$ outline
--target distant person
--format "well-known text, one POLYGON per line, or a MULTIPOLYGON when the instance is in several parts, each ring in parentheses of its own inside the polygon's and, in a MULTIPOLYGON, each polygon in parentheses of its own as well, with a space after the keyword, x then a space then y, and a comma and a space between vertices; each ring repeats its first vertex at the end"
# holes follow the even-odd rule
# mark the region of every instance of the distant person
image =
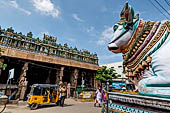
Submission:
POLYGON ((101 106, 101 98, 102 100, 101 88, 99 90, 99 87, 96 91, 96 97, 94 106, 95 108, 97 103, 98 103, 100 108, 101 106))
POLYGON ((102 100, 105 102, 103 103, 107 103, 107 95, 105 90, 102 90, 102 100))
POLYGON ((64 106, 64 102, 66 97, 66 86, 64 85, 62 85, 60 92, 61 95, 60 100, 60 106, 64 107, 62 106, 64 106))

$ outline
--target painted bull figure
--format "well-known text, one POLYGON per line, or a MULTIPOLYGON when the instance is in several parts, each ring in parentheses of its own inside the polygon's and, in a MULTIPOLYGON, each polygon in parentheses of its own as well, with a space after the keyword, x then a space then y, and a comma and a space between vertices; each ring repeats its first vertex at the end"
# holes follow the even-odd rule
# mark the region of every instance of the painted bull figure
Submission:
POLYGON ((128 1, 122 11, 120 15, 121 18, 120 21, 115 24, 113 28, 114 30, 113 40, 109 43, 108 48, 108 49, 114 53, 123 53, 123 64, 126 74, 126 75, 135 85, 139 92, 139 94, 156 96, 165 97, 170 97, 170 34, 169 36, 170 30, 170 24, 168 21, 162 23, 158 21, 157 22, 140 20, 138 13, 135 17, 134 15, 134 11, 132 7, 128 5, 128 1))

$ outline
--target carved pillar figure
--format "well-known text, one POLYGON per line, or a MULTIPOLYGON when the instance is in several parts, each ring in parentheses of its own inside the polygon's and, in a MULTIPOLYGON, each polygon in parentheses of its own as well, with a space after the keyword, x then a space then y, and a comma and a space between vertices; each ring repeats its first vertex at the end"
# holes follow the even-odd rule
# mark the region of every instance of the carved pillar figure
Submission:
POLYGON ((20 100, 23 100, 26 92, 27 86, 28 80, 27 82, 26 73, 28 69, 28 62, 25 62, 25 63, 21 71, 21 73, 18 85, 18 89, 17 98, 18 96, 20 100))
POLYGON ((74 88, 78 87, 77 86, 77 81, 79 70, 78 69, 74 69, 73 73, 71 75, 71 86, 74 88))
MULTIPOLYGON (((4 63, 4 59, 2 58, 0 58, 0 64, 1 65, 4 63)), ((0 66, 0 80, 1 79, 2 67, 0 66)))
POLYGON ((98 83, 96 77, 96 73, 93 73, 94 81, 94 88, 97 89, 98 87, 98 83))
POLYGON ((71 75, 71 85, 74 90, 73 93, 73 97, 76 97, 76 92, 77 82, 79 70, 78 69, 74 69, 73 73, 71 75))
POLYGON ((58 85, 61 81, 62 83, 62 78, 64 75, 63 76, 64 67, 61 67, 59 71, 56 72, 56 82, 58 85))

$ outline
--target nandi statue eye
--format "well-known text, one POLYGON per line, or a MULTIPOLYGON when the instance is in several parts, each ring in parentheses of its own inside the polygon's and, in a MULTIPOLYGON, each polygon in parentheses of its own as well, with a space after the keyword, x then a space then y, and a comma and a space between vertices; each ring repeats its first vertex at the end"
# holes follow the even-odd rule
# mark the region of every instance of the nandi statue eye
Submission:
POLYGON ((116 23, 113 27, 114 32, 118 29, 118 25, 116 23))

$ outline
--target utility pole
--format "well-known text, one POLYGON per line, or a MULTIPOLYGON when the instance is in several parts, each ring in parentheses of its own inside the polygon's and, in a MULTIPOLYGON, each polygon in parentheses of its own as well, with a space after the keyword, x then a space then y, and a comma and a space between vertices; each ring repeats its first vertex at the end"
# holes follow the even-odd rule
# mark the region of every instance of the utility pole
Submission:
POLYGON ((109 109, 108 104, 109 106, 109 81, 107 81, 106 90, 107 88, 107 104, 106 109, 106 113, 109 113, 108 107, 109 109))

